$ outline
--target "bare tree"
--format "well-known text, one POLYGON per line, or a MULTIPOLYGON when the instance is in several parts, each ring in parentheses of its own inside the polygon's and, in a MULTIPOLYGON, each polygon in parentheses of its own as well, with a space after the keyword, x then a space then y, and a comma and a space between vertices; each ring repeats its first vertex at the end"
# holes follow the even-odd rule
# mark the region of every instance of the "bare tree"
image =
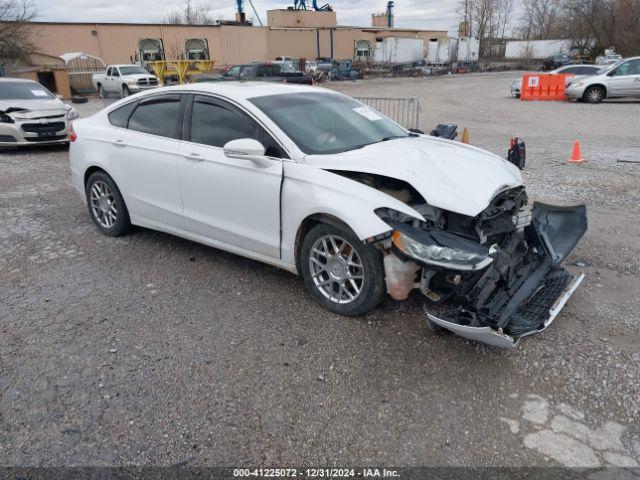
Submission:
POLYGON ((208 25, 216 23, 209 13, 212 9, 212 3, 210 2, 204 5, 200 5, 195 1, 188 0, 181 6, 176 6, 165 16, 164 23, 171 24, 200 25, 208 25))
POLYGON ((469 30, 472 35, 478 38, 479 42, 479 50, 483 56, 490 55, 494 39, 503 37, 505 34, 510 22, 514 4, 514 0, 459 0, 458 7, 458 12, 461 18, 469 24, 469 30))
POLYGON ((36 16, 36 9, 32 0, 0 0, 0 63, 9 62, 24 58, 33 51, 28 23, 36 16))
POLYGON ((557 0, 524 0, 523 3, 521 23, 519 31, 522 39, 529 40, 544 40, 553 38, 558 32, 561 8, 561 3, 557 0))

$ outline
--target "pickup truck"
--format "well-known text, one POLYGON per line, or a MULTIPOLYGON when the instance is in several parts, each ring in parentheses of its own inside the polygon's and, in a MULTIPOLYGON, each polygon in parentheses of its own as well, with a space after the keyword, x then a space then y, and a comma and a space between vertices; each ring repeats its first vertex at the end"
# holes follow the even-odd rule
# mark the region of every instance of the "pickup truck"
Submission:
POLYGON ((147 72, 144 68, 136 65, 110 65, 106 68, 105 73, 95 74, 92 77, 94 87, 98 90, 101 97, 104 98, 111 94, 126 97, 133 93, 158 87, 158 80, 156 76, 147 72))
POLYGON ((221 75, 216 76, 208 74, 201 74, 193 77, 193 82, 224 81, 231 81, 235 80, 250 81, 259 81, 282 82, 297 84, 313 85, 311 76, 296 70, 288 65, 284 64, 270 63, 251 63, 249 64, 237 65, 233 66, 227 70, 221 75))

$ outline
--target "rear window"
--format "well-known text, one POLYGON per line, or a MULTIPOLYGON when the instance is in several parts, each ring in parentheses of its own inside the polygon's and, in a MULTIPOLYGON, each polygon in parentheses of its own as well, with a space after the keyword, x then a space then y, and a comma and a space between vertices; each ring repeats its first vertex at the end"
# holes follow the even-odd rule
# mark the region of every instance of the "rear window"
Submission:
POLYGON ((177 128, 177 123, 180 107, 180 99, 178 95, 171 95, 173 96, 159 97, 146 100, 140 103, 129 118, 128 127, 129 129, 141 132, 169 138, 176 138, 177 128))
POLYGON ((0 82, 0 100, 35 100, 52 99, 56 97, 53 94, 43 86, 34 82, 18 82, 11 81, 7 82, 0 82))
POLYGON ((131 102, 114 110, 108 114, 108 118, 110 123, 116 127, 127 128, 128 121, 131 114, 135 107, 137 102, 131 102))

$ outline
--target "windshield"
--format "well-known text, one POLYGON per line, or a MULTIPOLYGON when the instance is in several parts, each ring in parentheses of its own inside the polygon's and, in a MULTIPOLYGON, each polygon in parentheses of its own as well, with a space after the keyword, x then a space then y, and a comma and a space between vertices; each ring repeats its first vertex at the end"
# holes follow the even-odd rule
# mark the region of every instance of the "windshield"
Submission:
POLYGON ((27 82, 0 82, 0 100, 38 100, 55 98, 53 94, 43 86, 37 83, 27 82))
POLYGON ((280 64, 280 68, 282 72, 289 73, 294 73, 298 71, 290 65, 288 64, 280 64))
POLYGON ((294 93, 253 98, 249 100, 279 126, 298 146, 306 154, 327 154, 338 153, 363 147, 367 145, 395 138, 410 136, 406 130, 358 101, 339 94, 329 93, 294 93))
POLYGON ((122 75, 139 74, 149 74, 146 70, 141 67, 137 66, 120 66, 119 69, 122 75))
POLYGON ((597 75, 601 75, 616 68, 624 62, 622 61, 618 61, 618 62, 608 65, 604 67, 596 72, 597 75))

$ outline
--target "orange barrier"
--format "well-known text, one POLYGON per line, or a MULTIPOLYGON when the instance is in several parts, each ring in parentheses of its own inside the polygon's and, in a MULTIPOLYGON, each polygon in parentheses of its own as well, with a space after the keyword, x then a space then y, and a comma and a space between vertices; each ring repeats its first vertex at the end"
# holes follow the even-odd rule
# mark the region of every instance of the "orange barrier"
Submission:
POLYGON ((522 79, 521 96, 521 100, 526 101, 534 100, 551 101, 561 101, 566 100, 565 89, 565 81, 567 77, 572 75, 560 74, 556 75, 546 74, 525 74, 522 79))

